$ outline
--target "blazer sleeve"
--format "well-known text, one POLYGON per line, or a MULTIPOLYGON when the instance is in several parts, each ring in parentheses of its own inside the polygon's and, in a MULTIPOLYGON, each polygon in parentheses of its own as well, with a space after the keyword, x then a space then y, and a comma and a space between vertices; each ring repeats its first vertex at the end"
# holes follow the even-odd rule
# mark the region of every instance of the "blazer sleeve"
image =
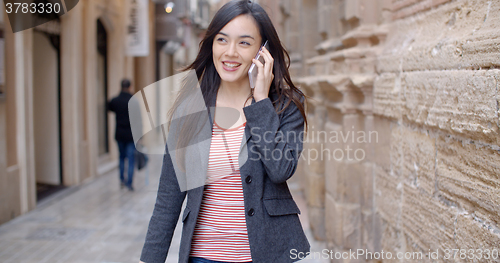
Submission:
POLYGON ((157 197, 153 213, 149 225, 145 241, 140 260, 147 263, 164 263, 168 253, 174 232, 186 194, 186 192, 181 192, 178 183, 169 153, 166 147, 166 151, 164 155, 157 197))
POLYGON ((254 144, 249 149, 252 153, 256 153, 258 157, 262 162, 270 179, 275 183, 283 183, 295 173, 297 166, 299 157, 303 148, 304 126, 304 119, 300 111, 293 101, 279 116, 276 111, 269 97, 243 108, 244 113, 247 121, 254 144))

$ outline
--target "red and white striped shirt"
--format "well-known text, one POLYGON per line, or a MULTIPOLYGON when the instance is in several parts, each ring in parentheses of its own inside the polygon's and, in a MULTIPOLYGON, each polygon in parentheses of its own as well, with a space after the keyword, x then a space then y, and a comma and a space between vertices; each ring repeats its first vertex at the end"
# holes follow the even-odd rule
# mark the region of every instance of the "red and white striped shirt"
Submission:
POLYGON ((242 184, 238 162, 239 152, 246 123, 234 128, 226 129, 221 128, 214 121, 205 189, 191 246, 190 257, 201 257, 215 261, 248 262, 252 261, 249 244, 246 224, 242 184))

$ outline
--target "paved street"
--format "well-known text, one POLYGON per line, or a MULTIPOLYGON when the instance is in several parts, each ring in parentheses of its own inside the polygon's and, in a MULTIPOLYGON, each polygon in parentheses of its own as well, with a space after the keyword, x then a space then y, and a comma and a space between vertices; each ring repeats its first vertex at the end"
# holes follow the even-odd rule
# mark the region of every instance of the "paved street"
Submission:
MULTIPOLYGON (((66 189, 41 202, 36 209, 7 223, 0 226, 0 262, 6 263, 57 262, 85 263, 138 262, 147 229, 148 224, 154 205, 161 166, 161 156, 151 156, 149 166, 149 171, 136 172, 134 184, 136 192, 131 192, 120 188, 116 169, 90 182, 79 186, 66 189)), ((167 263, 177 262, 177 256, 180 240, 180 227, 177 227, 167 263)), ((300 192, 293 190, 294 196, 302 212, 301 219, 304 225, 308 226, 307 211, 304 200, 300 192)), ((313 241, 310 235, 310 230, 306 226, 306 232, 313 247, 312 251, 319 251, 323 248, 323 244, 313 241)), ((292 184, 290 189, 298 189, 297 185, 292 184)), ((309 260, 316 263, 324 262, 309 260)))

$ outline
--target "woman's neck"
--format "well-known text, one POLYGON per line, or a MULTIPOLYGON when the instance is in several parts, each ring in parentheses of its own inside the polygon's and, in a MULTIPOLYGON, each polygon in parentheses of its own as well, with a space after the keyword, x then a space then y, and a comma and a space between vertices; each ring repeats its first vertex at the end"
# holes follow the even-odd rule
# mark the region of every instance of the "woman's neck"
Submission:
POLYGON ((232 83, 222 82, 219 88, 217 99, 224 104, 230 106, 228 105, 234 104, 234 106, 238 106, 240 104, 244 103, 251 94, 251 90, 249 84, 245 85, 238 84, 236 83, 232 83))
POLYGON ((250 105, 253 101, 249 99, 251 92, 249 84, 243 85, 233 85, 236 83, 229 83, 232 85, 227 85, 227 83, 222 82, 217 93, 217 99, 216 106, 223 108, 227 107, 232 108, 238 110, 238 112, 223 110, 219 112, 216 111, 215 117, 215 121, 220 127, 226 128, 235 127, 247 121, 246 120, 243 110, 244 107, 250 105))

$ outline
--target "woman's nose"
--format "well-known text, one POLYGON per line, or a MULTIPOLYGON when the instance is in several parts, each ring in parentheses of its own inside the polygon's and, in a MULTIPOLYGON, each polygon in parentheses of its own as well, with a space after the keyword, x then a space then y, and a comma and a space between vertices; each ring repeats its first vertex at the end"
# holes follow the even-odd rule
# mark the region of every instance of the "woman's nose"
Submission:
POLYGON ((226 54, 229 56, 234 57, 238 55, 237 48, 235 44, 232 44, 228 45, 228 50, 227 48, 226 54))

